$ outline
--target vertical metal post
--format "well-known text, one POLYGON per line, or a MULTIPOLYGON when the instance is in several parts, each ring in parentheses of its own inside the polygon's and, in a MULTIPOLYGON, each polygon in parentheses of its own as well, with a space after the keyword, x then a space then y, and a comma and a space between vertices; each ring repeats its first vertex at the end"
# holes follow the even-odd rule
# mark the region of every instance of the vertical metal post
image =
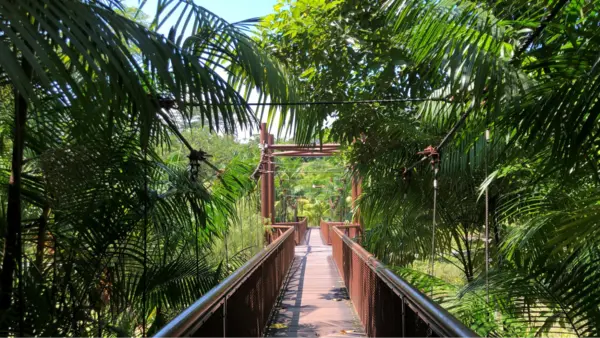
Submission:
POLYGON ((266 224, 269 217, 268 206, 269 206, 268 201, 268 174, 269 168, 268 164, 269 158, 267 155, 268 136, 267 127, 267 123, 262 123, 260 129, 260 142, 263 148, 264 154, 265 155, 261 160, 266 162, 262 164, 261 183, 260 181, 261 191, 261 212, 262 220, 263 224, 266 224))
POLYGON ((359 224, 360 225, 361 233, 364 233, 363 224, 361 224, 360 219, 360 211, 356 204, 357 199, 361 196, 362 192, 362 179, 355 175, 353 175, 352 178, 352 194, 353 192, 352 201, 353 208, 355 208, 355 210, 353 218, 353 223, 359 224))
POLYGON ((402 307, 401 311, 402 329, 402 337, 406 337, 406 306, 404 297, 402 297, 402 307))
POLYGON ((357 192, 356 176, 352 174, 351 183, 351 204, 353 212, 352 223, 356 223, 357 221, 357 216, 355 208, 356 208, 357 192))
MULTIPOLYGON (((271 221, 271 225, 275 223, 275 183, 274 179, 275 175, 274 173, 276 168, 274 163, 273 151, 269 150, 269 195, 268 193, 269 199, 269 212, 271 221)), ((274 137, 271 133, 268 136, 268 144, 269 148, 274 144, 274 137)))
MULTIPOLYGON (((432 233, 432 247, 430 267, 431 269, 431 276, 435 278, 435 248, 436 250, 435 242, 436 222, 437 196, 438 186, 437 181, 438 167, 434 167, 434 174, 433 189, 434 187, 433 196, 433 210, 432 233)), ((430 297, 433 297, 434 286, 432 283, 430 293, 430 297)))
MULTIPOLYGON (((486 299, 486 303, 490 304, 489 303, 489 265, 490 261, 489 248, 489 183, 485 188, 485 277, 486 299)), ((484 159, 485 161, 485 179, 487 179, 488 173, 488 149, 490 137, 489 129, 487 129, 485 133, 484 159)))
POLYGON ((227 308, 228 298, 230 298, 226 296, 223 302, 223 306, 222 313, 223 319, 222 323, 223 327, 223 337, 227 337, 227 308))

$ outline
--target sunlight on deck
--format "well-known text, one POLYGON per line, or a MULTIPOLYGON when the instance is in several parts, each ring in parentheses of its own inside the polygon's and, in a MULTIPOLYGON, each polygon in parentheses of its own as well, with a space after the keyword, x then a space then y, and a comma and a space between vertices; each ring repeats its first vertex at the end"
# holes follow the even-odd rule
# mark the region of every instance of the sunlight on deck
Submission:
POLYGON ((275 310, 273 318, 269 326, 268 336, 279 337, 364 337, 364 332, 349 298, 343 282, 332 259, 332 247, 323 243, 319 230, 313 228, 308 231, 306 239, 309 243, 295 247, 295 258, 282 293, 282 299, 275 310))

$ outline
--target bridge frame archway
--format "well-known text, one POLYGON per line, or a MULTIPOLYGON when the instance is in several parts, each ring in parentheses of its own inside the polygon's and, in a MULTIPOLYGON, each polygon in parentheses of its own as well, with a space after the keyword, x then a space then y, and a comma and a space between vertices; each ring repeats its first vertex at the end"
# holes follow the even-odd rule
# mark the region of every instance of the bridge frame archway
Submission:
MULTIPOLYGON (((327 157, 339 154, 340 150, 340 144, 317 144, 309 145, 287 144, 274 144, 274 135, 268 132, 268 128, 266 123, 262 123, 260 127, 260 144, 262 149, 260 165, 261 189, 261 214, 264 224, 275 224, 275 178, 276 166, 273 160, 276 157, 327 157)), ((356 201, 362 193, 362 181, 353 174, 351 187, 352 195, 352 207, 355 208, 356 201)), ((359 212, 356 208, 353 217, 353 223, 359 223, 359 212)))

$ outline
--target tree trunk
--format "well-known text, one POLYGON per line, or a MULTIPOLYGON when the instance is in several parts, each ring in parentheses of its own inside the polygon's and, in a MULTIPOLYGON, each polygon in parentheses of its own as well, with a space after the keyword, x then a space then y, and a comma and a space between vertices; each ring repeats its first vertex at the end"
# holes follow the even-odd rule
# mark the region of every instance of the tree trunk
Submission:
MULTIPOLYGON (((14 133, 12 157, 11 172, 8 189, 7 224, 7 228, 5 240, 5 253, 3 258, 2 269, 0 273, 0 311, 5 311, 12 305, 14 277, 17 264, 21 259, 21 244, 19 240, 21 233, 21 181, 23 154, 25 135, 25 128, 28 110, 28 104, 25 98, 15 89, 14 133)), ((32 69, 28 62, 23 58, 22 63, 23 70, 27 77, 31 79, 32 73, 32 69)))
MULTIPOLYGON (((283 222, 287 222, 288 220, 287 214, 287 210, 286 197, 284 192, 284 194, 282 198, 282 214, 283 222)), ((283 191, 285 192, 285 190, 283 191)))
POLYGON ((294 221, 298 222, 298 201, 297 199, 295 204, 294 211, 294 221))
POLYGON ((463 224, 464 234, 464 243, 466 251, 467 256, 466 257, 466 261, 467 265, 466 266, 467 270, 466 273, 467 281, 470 282, 473 280, 473 266, 471 254, 470 242, 468 228, 467 226, 463 224))
POLYGON ((44 269, 43 264, 44 253, 46 241, 47 224, 50 211, 49 205, 45 205, 43 209, 42 214, 39 219, 38 235, 37 239, 36 256, 35 264, 38 271, 40 277, 43 276, 44 269))

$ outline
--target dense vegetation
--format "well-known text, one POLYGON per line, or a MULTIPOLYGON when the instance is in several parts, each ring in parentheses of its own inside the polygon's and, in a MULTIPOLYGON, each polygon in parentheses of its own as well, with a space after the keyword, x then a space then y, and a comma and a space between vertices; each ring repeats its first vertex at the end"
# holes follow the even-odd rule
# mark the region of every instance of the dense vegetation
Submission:
POLYGON ((248 28, 255 20, 232 25, 188 0, 158 0, 152 16, 130 7, 117 0, 8 0, 0 2, 0 176, 0 228, 3 251, 0 275, 0 333, 22 336, 138 336, 151 334, 262 247, 263 226, 252 176, 260 154, 255 137, 242 144, 231 135, 254 130, 258 121, 280 117, 276 128, 295 137, 295 142, 338 141, 347 149, 342 157, 323 160, 279 159, 277 214, 282 220, 305 214, 313 226, 322 218, 349 219, 349 167, 363 178, 364 194, 359 201, 367 248, 481 334, 505 336, 600 336, 600 259, 599 203, 600 3, 596 0, 471 1, 463 0, 281 0, 252 32, 248 28), (273 105, 254 110, 246 100, 255 92, 259 102, 321 101, 318 106, 273 105), (440 154, 417 154, 432 145, 440 154), (342 104, 338 101, 363 101, 359 104, 342 104))
POLYGON ((313 92, 316 101, 337 101, 375 99, 395 102, 348 105, 325 105, 313 110, 302 129, 318 130, 325 121, 334 118, 331 133, 333 139, 353 146, 347 157, 365 180, 365 193, 361 201, 363 221, 367 227, 366 244, 373 253, 428 292, 433 286, 435 298, 481 334, 514 336, 553 335, 600 336, 600 290, 595 284, 599 270, 598 198, 599 180, 598 118, 600 110, 600 39, 600 3, 594 0, 572 1, 398 1, 356 0, 281 0, 277 12, 264 19, 257 41, 270 50, 313 92), (435 247, 432 243, 434 171, 429 159, 417 154, 432 145, 441 153, 437 177, 435 247), (490 252, 489 273, 485 265, 486 205, 490 252), (435 257, 435 269, 429 267, 429 257, 435 257))
POLYGON ((309 226, 318 227, 321 219, 339 221, 351 220, 351 210, 350 182, 347 178, 349 170, 344 166, 343 161, 339 156, 322 158, 288 158, 284 157, 276 160, 277 169, 275 182, 276 188, 276 220, 294 221, 298 215, 307 217, 309 226))
POLYGON ((255 143, 243 145, 221 135, 255 128, 256 117, 246 102, 251 87, 265 99, 290 101, 295 94, 283 69, 249 39, 244 24, 231 25, 189 1, 159 0, 153 16, 145 16, 116 0, 0 1, 0 119, 2 184, 8 187, 0 192, 0 226, 3 250, 0 277, 0 331, 2 335, 30 336, 135 336, 151 334, 216 283, 262 245, 262 223, 257 217, 256 183, 250 178, 259 154, 255 143))

